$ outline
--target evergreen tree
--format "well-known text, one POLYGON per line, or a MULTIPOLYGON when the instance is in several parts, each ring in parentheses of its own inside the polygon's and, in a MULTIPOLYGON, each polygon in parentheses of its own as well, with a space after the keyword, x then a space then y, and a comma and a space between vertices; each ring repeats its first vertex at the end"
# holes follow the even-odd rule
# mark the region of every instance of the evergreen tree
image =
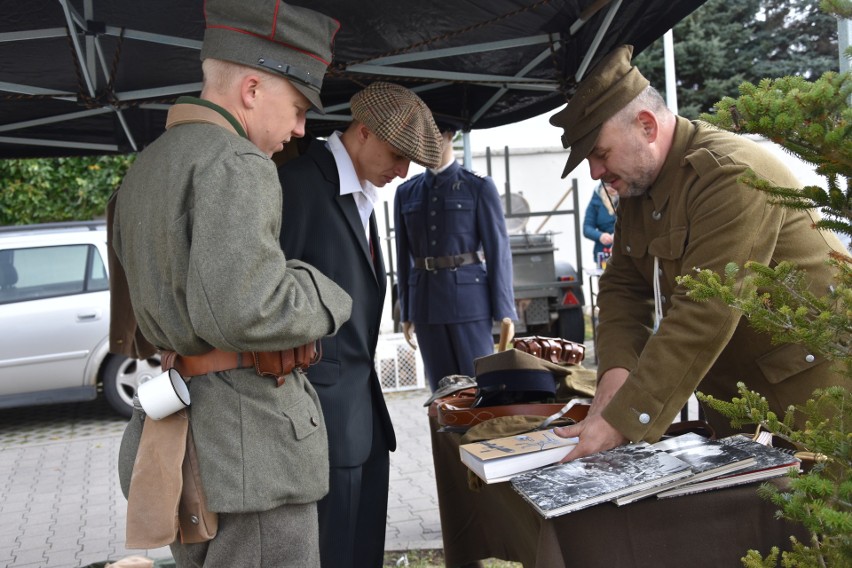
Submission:
MULTIPOLYGON (((710 0, 673 28, 679 114, 692 119, 711 110, 716 101, 735 92, 738 85, 745 81, 756 83, 763 77, 794 75, 814 78, 829 70, 837 70, 837 25, 833 17, 819 11, 813 0, 743 0, 736 2, 710 0)), ((663 43, 662 37, 636 57, 635 62, 652 84, 664 93, 665 86, 663 43)))
POLYGON ((837 70, 838 62, 837 23, 834 17, 820 10, 818 2, 811 0, 762 0, 760 13, 754 24, 755 33, 751 51, 754 58, 751 76, 746 79, 753 83, 764 77, 802 76, 807 79, 816 79, 826 71, 837 70))
MULTIPOLYGON (((803 476, 793 476, 787 493, 765 484, 760 492, 781 508, 781 516, 801 523, 811 534, 810 542, 802 543, 791 537, 794 550, 780 554, 783 567, 852 566, 852 435, 848 426, 852 420, 852 398, 848 380, 852 375, 852 258, 837 252, 825 260, 836 268, 836 284, 825 297, 816 297, 807 290, 807 275, 786 261, 772 267, 749 261, 743 268, 730 264, 722 276, 705 270, 692 277, 678 279, 696 301, 721 301, 743 312, 752 326, 770 334, 774 341, 800 343, 828 358, 847 379, 844 386, 815 391, 809 400, 787 410, 783 418, 769 411, 766 399, 739 383, 739 397, 727 402, 699 394, 699 399, 730 418, 735 428, 754 423, 807 453, 814 461, 803 476), (796 414, 806 417, 805 427, 799 431, 793 426, 796 414)), ((802 189, 774 187, 748 173, 741 178, 741 183, 771 194, 777 204, 794 208, 820 208, 825 218, 816 225, 852 234, 852 110, 848 103, 852 94, 852 73, 827 72, 812 82, 799 75, 742 84, 739 98, 726 97, 715 106, 716 114, 701 117, 723 128, 736 132, 760 134, 778 143, 797 156, 815 165, 826 179, 828 190, 815 186, 802 189)), ((759 551, 749 551, 743 562, 749 568, 776 566, 780 553, 774 548, 765 559, 759 551)), ((852 17, 852 0, 824 0, 821 5, 844 17, 852 17)), ((767 21, 779 22, 778 15, 767 13, 767 21)))

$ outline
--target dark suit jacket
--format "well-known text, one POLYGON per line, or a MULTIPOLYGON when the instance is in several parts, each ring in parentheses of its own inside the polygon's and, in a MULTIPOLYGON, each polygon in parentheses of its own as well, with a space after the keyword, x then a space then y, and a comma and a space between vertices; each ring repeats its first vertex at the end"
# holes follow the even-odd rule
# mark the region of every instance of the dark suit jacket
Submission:
POLYGON ((322 360, 308 370, 308 377, 320 397, 328 432, 331 467, 362 465, 370 453, 374 413, 378 413, 390 451, 396 448, 395 436, 374 365, 374 360, 386 287, 386 277, 375 218, 371 216, 370 229, 376 261, 375 267, 353 195, 340 196, 338 171, 332 154, 324 142, 317 140, 311 143, 306 153, 278 168, 283 191, 283 214, 281 244, 287 258, 300 259, 314 266, 352 296, 352 316, 335 335, 322 339, 322 360))

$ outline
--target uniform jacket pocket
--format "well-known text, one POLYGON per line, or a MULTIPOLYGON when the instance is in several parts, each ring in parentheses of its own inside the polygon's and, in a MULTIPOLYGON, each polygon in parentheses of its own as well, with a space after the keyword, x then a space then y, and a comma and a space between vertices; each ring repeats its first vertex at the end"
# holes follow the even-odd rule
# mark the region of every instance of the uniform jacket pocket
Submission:
POLYGON ((490 297, 488 290, 488 275, 480 265, 473 266, 462 267, 454 271, 456 285, 455 312, 458 321, 471 321, 491 318, 490 297))
POLYGON ((288 407, 283 412, 290 420, 296 440, 302 440, 318 431, 322 420, 315 406, 309 403, 299 402, 288 407))
POLYGON ((623 255, 636 259, 645 257, 648 251, 648 236, 638 231, 628 230, 622 232, 617 241, 623 255))
POLYGON ((475 199, 467 197, 449 197, 445 199, 444 206, 446 222, 445 227, 447 233, 461 233, 470 232, 475 226, 475 199))
POLYGON ((682 258, 684 253, 687 235, 687 231, 686 227, 672 229, 667 233, 651 240, 648 246, 648 253, 652 256, 668 260, 674 260, 682 258))
POLYGON ((785 344, 757 358, 756 362, 768 382, 772 384, 777 384, 801 372, 809 369, 825 361, 823 357, 809 352, 804 346, 796 344, 785 344))
POLYGON ((454 271, 455 275, 456 284, 461 285, 487 285, 487 275, 481 267, 476 266, 473 270, 458 269, 454 271))

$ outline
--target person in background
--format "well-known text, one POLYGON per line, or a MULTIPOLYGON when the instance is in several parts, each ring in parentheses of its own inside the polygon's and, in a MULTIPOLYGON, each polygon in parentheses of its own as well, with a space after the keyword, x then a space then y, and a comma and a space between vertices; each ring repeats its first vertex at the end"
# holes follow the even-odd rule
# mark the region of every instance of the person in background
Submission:
POLYGON ((598 186, 593 193, 584 215, 583 232, 584 236, 594 242, 593 257, 600 267, 599 255, 611 251, 616 216, 615 211, 618 201, 618 194, 612 187, 602 182, 598 186))
MULTIPOLYGON (((614 187, 620 199, 615 231, 618 237, 599 285, 600 318, 597 331, 598 387, 587 419, 557 431, 563 436, 579 436, 579 443, 566 458, 570 460, 626 443, 658 440, 696 389, 725 401, 737 396, 737 381, 765 396, 772 411, 782 416, 789 405, 803 404, 815 389, 843 384, 843 378, 830 363, 800 344, 773 344, 769 336, 754 329, 742 314, 720 301, 696 302, 676 280, 700 267, 722 274, 728 262, 743 266, 748 260, 770 265, 789 260, 806 272, 811 292, 822 297, 834 282, 833 270, 825 262, 830 252, 844 250, 833 233, 812 229, 819 214, 812 210, 793 210, 772 203, 769 195, 740 183, 740 176, 750 169, 773 186, 801 187, 790 170, 766 149, 744 137, 676 116, 631 62, 632 46, 616 47, 583 79, 566 107, 550 119, 552 125, 564 128, 563 145, 571 148, 563 178, 585 159, 593 177, 614 187)), ((732 433, 729 420, 708 408, 707 419, 720 437, 732 433)))
POLYGON ((430 168, 440 164, 440 137, 427 107, 417 95, 401 86, 377 81, 351 98, 352 121, 343 132, 334 132, 326 142, 315 140, 308 147, 306 153, 278 168, 283 189, 284 211, 280 244, 287 257, 310 262, 353 297, 352 317, 335 336, 322 340, 323 360, 308 370, 308 378, 319 394, 329 434, 330 464, 330 492, 319 504, 320 548, 324 568, 362 568, 383 566, 389 478, 389 452, 396 449, 396 439, 374 364, 386 287, 386 275, 373 206, 378 198, 377 190, 397 177, 406 177, 411 160, 430 168))
POLYGON ((139 155, 111 202, 111 288, 116 300, 111 321, 111 350, 143 358, 160 349, 164 370, 173 366, 190 384, 189 422, 169 421, 183 429, 180 440, 173 439, 137 407, 125 431, 118 461, 123 492, 128 498, 128 542, 154 539, 155 519, 164 521, 163 531, 178 567, 319 567, 317 502, 328 491, 328 444, 319 400, 313 387, 293 365, 310 363, 302 357, 318 338, 337 331, 350 314, 351 300, 341 288, 306 263, 286 259, 278 243, 282 206, 281 189, 271 157, 285 142, 304 133, 306 113, 312 106, 321 109, 320 92, 338 22, 315 11, 270 0, 206 0, 206 29, 201 51, 203 82, 200 98, 182 96, 169 111, 165 132, 139 155), (177 482, 182 466, 197 469, 209 509, 218 515, 218 532, 186 542, 183 523, 175 540, 175 514, 182 485, 165 487, 146 475, 149 463, 161 463, 163 450, 174 447, 177 482), (187 465, 183 451, 193 440, 198 456, 187 465))
POLYGON ((398 268, 398 292, 401 322, 406 340, 414 347, 419 346, 424 364, 425 374, 434 393, 441 378, 451 375, 474 376, 474 359, 494 352, 493 321, 501 321, 505 317, 517 320, 514 302, 511 248, 499 196, 495 184, 491 179, 466 170, 455 160, 452 143, 460 124, 449 120, 436 118, 444 142, 440 165, 412 178, 397 189, 394 201, 394 212, 398 268))

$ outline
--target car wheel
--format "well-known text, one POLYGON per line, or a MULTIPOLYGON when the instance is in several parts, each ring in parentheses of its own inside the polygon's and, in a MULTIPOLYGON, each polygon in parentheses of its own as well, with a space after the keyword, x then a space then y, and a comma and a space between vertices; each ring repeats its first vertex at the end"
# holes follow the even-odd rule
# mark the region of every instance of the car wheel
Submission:
POLYGON ((113 409, 123 416, 131 417, 133 408, 133 399, 137 391, 138 385, 162 373, 159 359, 155 357, 144 359, 133 359, 118 355, 112 355, 103 368, 102 381, 104 394, 107 401, 113 409))
POLYGON ((585 339, 585 322, 582 309, 579 307, 574 308, 565 308, 558 311, 557 329, 558 333, 558 337, 577 343, 584 343, 585 339))

